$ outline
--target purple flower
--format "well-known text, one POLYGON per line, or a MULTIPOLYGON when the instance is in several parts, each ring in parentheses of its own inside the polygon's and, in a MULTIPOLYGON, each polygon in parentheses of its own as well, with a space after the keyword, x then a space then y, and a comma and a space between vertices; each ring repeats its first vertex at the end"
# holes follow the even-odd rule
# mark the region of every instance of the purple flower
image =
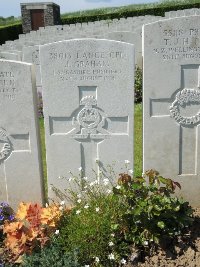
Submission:
POLYGON ((14 218, 14 215, 9 215, 8 219, 11 221, 14 220, 15 216, 14 218))
POLYGON ((0 221, 4 220, 4 215, 0 215, 0 221))
POLYGON ((8 207, 9 205, 9 204, 5 202, 1 202, 0 205, 2 207, 8 207))

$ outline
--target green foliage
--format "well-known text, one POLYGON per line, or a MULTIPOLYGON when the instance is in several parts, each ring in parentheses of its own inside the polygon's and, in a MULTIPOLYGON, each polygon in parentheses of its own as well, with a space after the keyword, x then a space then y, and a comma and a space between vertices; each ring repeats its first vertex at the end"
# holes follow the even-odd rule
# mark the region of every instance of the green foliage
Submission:
POLYGON ((135 103, 141 103, 142 101, 142 78, 143 80, 142 73, 142 69, 141 69, 138 67, 136 67, 135 74, 135 82, 134 95, 135 93, 134 97, 135 103))
POLYGON ((89 11, 89 10, 71 13, 63 15, 61 20, 63 24, 70 24, 77 23, 100 20, 107 20, 124 18, 138 16, 152 15, 159 16, 164 16, 165 12, 174 10, 178 10, 194 8, 200 8, 200 0, 186 0, 184 1, 181 0, 177 1, 165 1, 157 2, 152 4, 132 5, 125 6, 117 8, 109 8, 97 9, 89 11))
MULTIPOLYGON (((60 229, 60 236, 59 241, 60 245, 67 251, 72 251, 77 248, 79 262, 85 265, 94 264, 96 259, 100 259, 102 266, 112 266, 112 263, 109 262, 108 257, 112 252, 113 248, 108 245, 113 240, 112 235, 113 231, 112 227, 112 222, 117 220, 116 216, 119 212, 120 209, 123 209, 123 205, 120 207, 113 196, 107 195, 102 195, 96 192, 89 200, 82 198, 82 202, 80 205, 78 202, 76 207, 68 218, 63 218, 63 220, 60 229)), ((115 245, 116 248, 120 249, 120 246, 115 245)))
POLYGON ((142 132, 142 104, 136 104, 134 108, 134 175, 137 176, 141 175, 142 171, 142 132))
POLYGON ((127 225, 127 232, 125 235, 126 242, 133 242, 139 246, 146 245, 150 246, 151 243, 158 243, 164 238, 174 237, 181 234, 182 230, 187 227, 192 223, 192 209, 188 203, 176 197, 171 197, 177 186, 180 190, 180 184, 170 179, 159 176, 158 172, 154 170, 145 172, 144 177, 135 178, 129 183, 123 181, 125 175, 122 175, 122 188, 117 192, 123 200, 127 202, 127 210, 126 214, 123 214, 123 219, 127 225), (146 184, 146 179, 149 182, 146 184))
POLYGON ((180 184, 170 179, 159 176, 159 173, 153 170, 147 171, 143 177, 133 178, 127 173, 132 173, 128 166, 128 161, 126 161, 127 172, 119 174, 118 184, 113 186, 108 180, 116 180, 112 167, 109 178, 100 174, 99 180, 89 181, 87 177, 81 178, 81 173, 79 177, 70 178, 68 182, 72 180, 74 191, 70 190, 66 190, 62 192, 55 188, 53 188, 55 192, 62 200, 69 197, 74 207, 71 212, 63 216, 60 222, 59 228, 60 232, 58 239, 59 246, 63 248, 66 252, 77 250, 78 261, 83 265, 98 266, 118 266, 124 261, 128 261, 132 248, 149 251, 164 238, 168 238, 177 236, 192 223, 192 210, 188 203, 172 195, 177 187, 180 189, 180 184), (81 193, 76 193, 79 187, 81 193))
POLYGON ((44 185, 45 189, 45 197, 46 203, 48 198, 47 187, 47 169, 46 158, 46 154, 45 137, 44 120, 43 118, 39 118, 40 134, 41 147, 43 168, 44 185))
POLYGON ((13 16, 12 16, 5 18, 1 16, 0 17, 0 26, 4 26, 14 24, 22 22, 20 20, 20 18, 16 18, 13 16))
POLYGON ((45 247, 41 250, 37 251, 30 255, 26 255, 23 259, 23 263, 19 266, 32 267, 60 267, 82 267, 78 264, 77 259, 76 252, 72 253, 67 253, 63 251, 61 247, 57 244, 56 239, 49 245, 50 246, 45 247))

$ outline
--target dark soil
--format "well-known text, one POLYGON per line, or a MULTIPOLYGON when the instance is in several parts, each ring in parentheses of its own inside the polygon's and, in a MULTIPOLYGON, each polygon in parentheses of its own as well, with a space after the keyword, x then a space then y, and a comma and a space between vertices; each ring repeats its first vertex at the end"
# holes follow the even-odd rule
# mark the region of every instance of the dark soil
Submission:
POLYGON ((196 208, 194 214, 194 220, 193 224, 187 233, 183 236, 173 240, 161 243, 162 248, 160 247, 155 251, 153 252, 151 256, 147 256, 142 260, 146 259, 144 263, 139 262, 137 263, 127 264, 127 267, 185 267, 200 267, 200 208, 196 208))

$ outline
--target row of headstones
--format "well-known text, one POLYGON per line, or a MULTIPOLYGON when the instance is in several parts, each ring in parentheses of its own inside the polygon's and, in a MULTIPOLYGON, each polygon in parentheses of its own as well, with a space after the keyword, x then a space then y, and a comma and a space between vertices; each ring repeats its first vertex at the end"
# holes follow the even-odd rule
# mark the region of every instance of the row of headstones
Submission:
MULTIPOLYGON (((67 39, 95 37, 95 36, 99 37, 104 37, 105 32, 108 36, 110 32, 123 31, 134 32, 139 29, 141 30, 142 25, 158 20, 163 19, 163 17, 147 15, 146 16, 132 17, 118 19, 108 20, 104 20, 92 22, 84 23, 79 23, 67 25, 61 25, 42 27, 37 31, 31 31, 30 33, 26 34, 19 35, 19 39, 14 41, 7 41, 6 44, 2 45, 1 48, 15 50, 22 50, 23 45, 29 45, 49 43, 50 42, 55 41, 63 40, 63 37, 67 39)), ((168 18, 181 16, 198 15, 200 14, 200 9, 195 8, 189 9, 166 12, 164 18, 168 18)))
MULTIPOLYGON (((77 173, 79 168, 81 178, 88 176, 89 183, 104 176, 108 175, 106 166, 112 165, 115 160, 115 171, 120 173, 125 159, 130 161, 130 168, 133 168, 133 141, 134 73, 134 48, 132 44, 108 40, 88 39, 78 39, 48 44, 40 46, 40 58, 43 92, 46 148, 49 196, 52 197, 51 184, 62 190, 69 187, 70 179, 59 179, 59 177, 70 177, 69 171, 77 173)), ((160 21, 144 26, 143 33, 143 143, 143 171, 154 167, 165 177, 170 177, 181 183, 182 189, 179 194, 190 201, 192 205, 199 206, 200 194, 200 175, 199 156, 200 140, 199 136, 200 108, 200 30, 200 16, 189 16, 160 21)), ((0 141, 2 145, 0 153, 0 200, 8 200, 14 208, 19 201, 43 201, 43 185, 39 137, 36 110, 36 91, 34 80, 33 65, 26 63, 14 62, 2 60, 0 64, 0 100, 1 118, 0 141)))
POLYGON ((3 45, 1 47, 0 53, 0 57, 6 59, 23 61, 28 63, 32 63, 35 65, 37 90, 41 92, 42 88, 39 54, 39 45, 56 41, 75 38, 91 37, 96 38, 117 40, 134 44, 136 53, 136 65, 142 67, 142 36, 141 38, 142 25, 149 22, 160 19, 160 17, 148 16, 143 16, 141 17, 133 17, 125 19, 123 18, 119 20, 117 19, 109 21, 99 21, 92 23, 87 23, 67 25, 59 26, 48 26, 45 28, 41 28, 37 31, 33 31, 28 34, 20 35, 18 40, 12 41, 8 41, 3 45))
MULTIPOLYGON (((97 21, 96 22, 82 23, 73 24, 67 25, 48 26, 45 28, 41 28, 37 31, 33 31, 27 34, 20 35, 18 40, 12 41, 8 41, 0 47, 0 56, 1 58, 26 61, 26 58, 23 57, 23 47, 38 45, 52 42, 61 40, 79 38, 88 38, 90 37, 95 38, 114 39, 112 40, 124 41, 130 43, 134 43, 136 50, 136 64, 141 67, 142 65, 142 59, 141 55, 142 51, 141 44, 141 37, 142 25, 155 21, 159 20, 164 18, 157 16, 150 16, 146 16, 132 17, 118 19, 97 21)), ((198 14, 199 9, 190 9, 188 10, 182 10, 180 16, 183 16, 187 14, 198 14)), ((173 11, 166 13, 166 18, 172 13, 176 11, 173 11)), ((39 76, 37 80, 40 78, 39 76)))
MULTIPOLYGON (((142 67, 142 25, 163 19, 163 17, 146 15, 148 16, 131 17, 109 20, 104 20, 86 23, 81 23, 66 25, 48 26, 45 28, 41 28, 37 31, 33 31, 27 34, 19 35, 19 39, 14 41, 7 41, 4 45, 0 46, 0 58, 3 58, 11 60, 17 60, 35 64, 36 60, 36 78, 38 91, 41 91, 41 80, 39 58, 38 52, 39 50, 38 45, 49 43, 56 41, 79 38, 92 38, 109 39, 131 43, 135 45, 136 61, 137 66, 142 67)), ((190 9, 166 12, 164 18, 199 14, 199 9, 190 9)))
POLYGON ((142 66, 141 53, 141 39, 142 25, 161 19, 163 17, 147 16, 142 16, 138 17, 131 17, 126 19, 124 18, 105 21, 100 21, 85 23, 80 23, 68 25, 47 26, 46 28, 41 28, 37 31, 33 31, 27 34, 19 35, 19 39, 14 41, 8 41, 0 47, 0 56, 5 58, 18 60, 22 60, 28 62, 26 57, 24 57, 24 48, 31 46, 44 44, 49 43, 56 41, 79 38, 92 38, 109 39, 127 42, 130 43, 134 43, 136 47, 136 55, 137 53, 136 61, 137 65, 142 66))

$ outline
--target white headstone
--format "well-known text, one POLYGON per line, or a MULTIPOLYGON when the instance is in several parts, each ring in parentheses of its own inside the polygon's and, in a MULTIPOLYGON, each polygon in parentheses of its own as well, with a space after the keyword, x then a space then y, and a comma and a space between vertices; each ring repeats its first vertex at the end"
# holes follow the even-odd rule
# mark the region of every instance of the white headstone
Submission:
POLYGON ((124 166, 124 160, 128 159, 133 167, 133 110, 134 102, 133 98, 134 76, 134 46, 130 44, 106 40, 84 39, 79 39, 45 45, 40 47, 40 56, 43 92, 43 99, 46 133, 46 142, 48 173, 48 185, 52 184, 61 189, 66 188, 66 182, 58 178, 60 176, 68 176, 69 171, 77 173, 79 166, 83 169, 82 176, 87 176, 89 180, 94 180, 94 174, 92 168, 99 175, 99 168, 104 171, 108 164, 116 161, 115 171, 120 171, 120 168, 124 166))
POLYGON ((106 33, 104 34, 104 38, 107 39, 119 41, 125 42, 129 43, 134 44, 135 50, 135 63, 138 67, 142 68, 142 42, 141 31, 139 30, 135 31, 137 32, 123 31, 118 31, 106 33))
POLYGON ((12 60, 17 61, 21 61, 21 58, 19 53, 10 51, 2 51, 1 49, 0 54, 0 59, 12 60))
POLYGON ((0 201, 8 201, 12 207, 16 208, 20 201, 31 202, 43 202, 42 172, 40 152, 39 151, 39 138, 37 114, 36 91, 31 64, 11 61, 0 60, 0 110, 1 114, 0 123, 0 142, 1 146, 0 151, 0 201))
POLYGON ((178 193, 195 205, 200 206, 200 137, 200 129, 199 125, 200 121, 200 31, 198 27, 200 20, 200 16, 192 16, 190 17, 183 17, 166 20, 161 21, 144 26, 143 38, 144 86, 143 92, 144 102, 143 108, 144 112, 143 116, 144 126, 143 130, 144 134, 143 141, 143 165, 144 171, 154 167, 163 175, 181 183, 183 189, 178 193))
POLYGON ((36 79, 36 84, 37 88, 41 88, 42 87, 41 80, 40 68, 39 53, 39 45, 34 45, 36 46, 27 46, 29 47, 24 46, 22 51, 23 55, 22 60, 25 62, 34 64, 36 79))

